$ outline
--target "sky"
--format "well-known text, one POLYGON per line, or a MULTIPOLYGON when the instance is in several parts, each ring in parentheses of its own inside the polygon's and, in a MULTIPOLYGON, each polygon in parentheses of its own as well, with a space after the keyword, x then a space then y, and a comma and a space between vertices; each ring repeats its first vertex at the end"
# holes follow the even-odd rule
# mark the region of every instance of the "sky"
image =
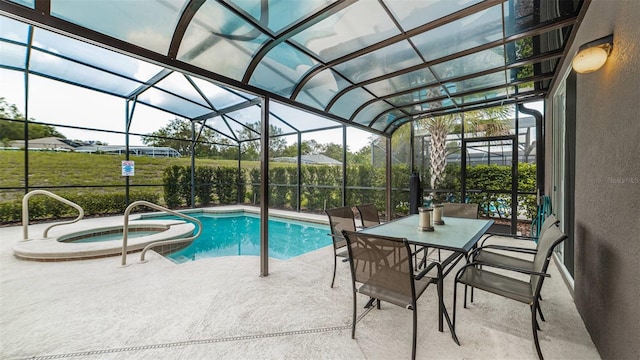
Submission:
MULTIPOLYGON (((28 117, 40 122, 124 132, 126 111, 124 100, 116 97, 34 75, 29 75, 29 101, 28 117)), ((135 109, 130 132, 144 134, 151 133, 167 125, 176 116, 144 105, 138 105, 135 109)), ((24 75, 20 72, 0 69, 0 97, 4 97, 8 103, 16 105, 21 113, 25 114, 24 93, 24 75)), ((69 139, 89 141, 99 141, 112 145, 123 145, 125 141, 124 135, 59 127, 55 128, 69 139)), ((348 147, 350 151, 356 151, 367 145, 372 134, 351 127, 348 131, 348 147)), ((304 134, 303 140, 313 139, 320 143, 342 143, 342 131, 338 129, 304 134)), ((304 122, 316 125, 320 122, 324 125, 338 125, 338 123, 315 116, 299 110, 284 110, 292 117, 309 117, 304 122)), ((141 136, 130 136, 130 145, 143 145, 141 136)), ((287 137, 288 145, 298 140, 294 137, 287 137)), ((259 121, 248 119, 238 119, 250 122, 259 121)))
MULTIPOLYGON (((112 96, 38 76, 30 75, 29 79, 30 99, 28 116, 40 122, 116 131, 125 131, 125 100, 112 96)), ((175 116, 147 106, 137 105, 135 111, 130 132, 144 134, 151 133, 167 125, 175 116)), ((25 114, 24 93, 24 76, 21 72, 0 69, 0 97, 4 97, 8 103, 16 105, 21 113, 25 114)), ((125 145, 125 135, 59 127, 55 128, 69 139, 89 141, 99 141, 112 145, 125 145)), ((299 124, 328 125, 339 124, 296 109, 281 110, 283 105, 278 104, 271 106, 285 112, 288 118, 298 119, 308 116, 299 124)), ((322 144, 333 143, 342 144, 342 129, 337 129, 303 134, 303 141, 312 139, 322 144)), ((369 144, 372 134, 355 128, 348 128, 348 149, 353 152, 369 144)), ((142 138, 138 136, 130 136, 130 145, 143 145, 142 138)), ((527 107, 543 111, 542 102, 528 103, 527 107)), ((295 136, 286 137, 287 145, 298 141, 295 136)), ((252 122, 259 120, 243 119, 237 120, 252 122)))

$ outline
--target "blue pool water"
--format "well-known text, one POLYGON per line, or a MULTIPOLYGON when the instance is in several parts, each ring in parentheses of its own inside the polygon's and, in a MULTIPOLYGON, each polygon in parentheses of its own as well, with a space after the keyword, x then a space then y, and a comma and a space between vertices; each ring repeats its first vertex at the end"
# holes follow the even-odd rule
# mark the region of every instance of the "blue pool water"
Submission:
MULTIPOLYGON (((196 213, 188 215, 199 219, 203 224, 203 232, 192 244, 185 248, 165 256, 178 263, 213 257, 245 255, 260 256, 260 220, 258 216, 242 213, 224 214, 196 213)), ((269 257, 286 260, 331 244, 331 238, 327 235, 330 231, 328 226, 284 219, 272 218, 269 222, 269 257)))

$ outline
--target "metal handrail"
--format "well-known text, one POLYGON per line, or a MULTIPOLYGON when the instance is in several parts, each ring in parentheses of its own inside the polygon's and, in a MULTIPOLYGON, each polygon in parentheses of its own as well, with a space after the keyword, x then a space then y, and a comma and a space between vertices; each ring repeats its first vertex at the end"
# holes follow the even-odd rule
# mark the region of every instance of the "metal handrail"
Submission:
POLYGON ((23 196, 22 205, 23 241, 27 241, 28 239, 29 212, 28 205, 28 200, 34 195, 46 195, 54 199, 76 208, 79 212, 79 216, 74 220, 57 223, 51 225, 44 230, 43 234, 43 238, 47 238, 48 233, 51 228, 62 225, 71 224, 76 222, 82 219, 84 215, 84 210, 79 205, 51 192, 44 190, 33 190, 23 196))
POLYGON ((122 260, 121 265, 126 267, 126 260, 127 250, 126 252, 128 238, 129 214, 134 207, 142 205, 161 211, 195 222, 199 225, 198 232, 193 236, 185 238, 166 240, 160 240, 149 244, 142 250, 140 262, 143 262, 145 253, 151 248, 160 245, 173 244, 195 240, 201 233, 203 227, 201 222, 197 219, 175 211, 163 207, 156 204, 145 201, 135 201, 127 207, 124 213, 123 240, 122 253, 122 260))

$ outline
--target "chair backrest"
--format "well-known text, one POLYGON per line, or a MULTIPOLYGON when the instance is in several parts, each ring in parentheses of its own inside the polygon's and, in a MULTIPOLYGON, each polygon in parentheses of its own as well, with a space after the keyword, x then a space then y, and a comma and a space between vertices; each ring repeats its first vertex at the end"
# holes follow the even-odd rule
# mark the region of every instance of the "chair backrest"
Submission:
POLYGON ((549 195, 544 195, 540 198, 540 202, 538 206, 537 213, 531 223, 531 236, 537 238, 541 237, 542 225, 548 216, 552 215, 551 203, 549 195))
POLYGON ((365 204, 356 206, 357 209, 360 215, 364 228, 380 224, 380 221, 377 207, 373 204, 365 204))
POLYGON ((544 235, 545 231, 559 223, 559 221, 555 215, 551 214, 544 221, 540 227, 538 238, 539 240, 544 235))
POLYGON ((407 306, 407 299, 415 299, 415 286, 413 280, 413 267, 410 247, 406 239, 367 234, 359 232, 343 231, 346 240, 354 288, 356 282, 391 296, 387 301, 397 299, 397 306, 407 306))
MULTIPOLYGON (((560 227, 554 225, 546 229, 543 235, 540 237, 536 254, 533 261, 533 271, 541 273, 546 273, 554 248, 568 237, 558 228, 560 227)), ((539 293, 542 286, 543 277, 536 275, 532 275, 530 282, 532 291, 536 297, 539 293)))
POLYGON ((444 203, 443 211, 443 215, 449 217, 465 218, 478 219, 478 211, 479 207, 478 204, 466 203, 444 203))
POLYGON ((335 249, 341 248, 346 245, 345 241, 342 234, 342 230, 352 231, 356 230, 354 214, 350 207, 337 207, 339 208, 327 209, 325 211, 329 219, 331 232, 333 243, 335 249))

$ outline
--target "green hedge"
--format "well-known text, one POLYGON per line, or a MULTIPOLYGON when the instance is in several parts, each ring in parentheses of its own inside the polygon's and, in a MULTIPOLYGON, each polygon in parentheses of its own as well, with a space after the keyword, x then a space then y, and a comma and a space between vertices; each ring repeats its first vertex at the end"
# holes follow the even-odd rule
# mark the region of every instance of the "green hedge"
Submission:
MULTIPOLYGON (((252 202, 254 194, 259 204, 260 169, 242 169, 238 177, 238 167, 224 166, 213 167, 200 166, 195 169, 195 191, 197 205, 206 206, 212 203, 223 204, 234 204, 239 200, 252 202), (248 178, 250 182, 248 194, 245 184, 248 178)), ((303 210, 320 211, 326 208, 342 206, 342 169, 336 166, 320 165, 303 165, 301 169, 301 203, 303 210)), ((385 209, 385 187, 386 177, 384 168, 375 168, 369 165, 347 166, 346 205, 373 203, 380 209, 385 209)), ((269 171, 271 207, 295 210, 297 203, 297 168, 289 166, 272 166, 269 171)), ((190 177, 191 171, 189 166, 172 165, 163 171, 163 200, 168 208, 190 207, 191 189, 190 177)), ((125 209, 124 194, 87 194, 59 193, 64 197, 82 206, 86 215, 122 214, 125 209)), ((502 189, 511 176, 509 166, 481 165, 468 168, 468 188, 483 187, 492 190, 502 189)), ((29 206, 31 219, 49 219, 75 216, 76 210, 51 198, 38 196, 31 199, 29 206)), ((392 208, 402 211, 409 200, 408 188, 410 173, 408 166, 404 164, 392 165, 392 202, 392 208)), ((531 192, 535 191, 536 164, 520 163, 518 167, 519 174, 518 183, 519 191, 531 192)), ((482 209, 490 216, 496 204, 501 203, 510 210, 510 197, 482 194, 471 194, 469 201, 479 203, 482 209)), ((21 200, 0 202, 0 223, 21 222, 21 200)), ((448 201, 459 201, 460 167, 450 163, 446 169, 443 188, 455 190, 448 201)), ((520 212, 532 219, 536 212, 535 195, 523 195, 518 198, 520 212)), ((160 199, 159 194, 148 192, 131 192, 129 201, 144 200, 157 204, 160 199)))
MULTIPOLYGON (((214 202, 221 204, 236 204, 239 198, 244 200, 246 193, 245 185, 238 186, 238 183, 245 184, 245 175, 242 171, 238 179, 238 171, 236 167, 225 166, 211 167, 200 166, 195 168, 195 192, 197 205, 206 206, 214 202)), ((163 178, 164 200, 168 208, 178 208, 184 206, 191 206, 191 167, 174 165, 165 169, 163 178)))
MULTIPOLYGON (((86 216, 90 216, 112 214, 123 214, 126 208, 125 195, 109 193, 102 194, 98 193, 79 194, 69 193, 58 193, 56 194, 75 203, 82 207, 86 216)), ((78 213, 76 209, 72 207, 47 196, 40 195, 29 198, 29 216, 30 220, 37 220, 76 217, 78 213)), ((0 223, 10 223, 22 221, 22 199, 0 203, 0 223)), ((159 194, 148 192, 130 192, 130 202, 141 200, 157 203, 159 199, 159 194)), ((138 211, 145 211, 141 207, 138 211)))
MULTIPOLYGON (((217 167, 212 170, 203 167, 196 169, 196 189, 200 189, 197 195, 201 205, 209 204, 209 194, 220 204, 235 204, 238 198, 243 202, 245 198, 246 187, 250 187, 249 202, 253 202, 254 193, 258 204, 260 192, 260 169, 241 170, 241 179, 238 179, 238 169, 234 167, 217 167), (207 192, 208 186, 205 179, 211 179, 213 186, 212 193, 207 192), (204 171, 212 171, 213 175, 201 176, 204 171), (250 178, 251 184, 238 186, 245 183, 246 178, 250 178)), ((301 195, 301 205, 304 210, 317 211, 342 205, 342 167, 327 165, 302 165, 300 175, 302 180, 301 195)), ((375 168, 370 165, 357 165, 347 167, 347 182, 346 205, 373 203, 380 209, 385 209, 385 189, 386 176, 384 168, 375 168)), ((274 165, 269 168, 269 206, 282 209, 295 209, 297 204, 297 187, 298 177, 297 168, 289 165, 274 165)), ((491 190, 502 190, 511 178, 511 170, 510 166, 492 165, 480 165, 467 168, 467 185, 469 189, 480 188, 491 190)), ((173 193, 165 193, 165 202, 171 207, 188 206, 190 197, 189 168, 173 166, 165 169, 165 181, 164 189, 172 189, 173 193), (172 183, 183 184, 181 188, 172 187, 172 183)), ((395 211, 406 212, 409 200, 408 186, 411 173, 407 164, 396 164, 391 167, 392 207, 395 211)), ((479 203, 482 210, 488 215, 493 216, 499 204, 508 212, 503 215, 510 215, 511 200, 509 196, 489 194, 470 194, 467 201, 479 203)), ((441 193, 441 198, 436 201, 460 201, 460 167, 456 164, 449 164, 446 169, 442 187, 453 190, 450 194, 441 193)), ((518 167, 518 191, 531 192, 535 191, 536 164, 520 163, 518 167)), ((522 195, 518 200, 520 209, 531 219, 536 213, 535 195, 522 195)))
MULTIPOLYGON (((498 165, 479 165, 467 168, 467 189, 482 188, 489 190, 509 190, 509 184, 511 180, 511 167, 498 165)), ((468 202, 480 204, 481 211, 488 216, 500 215, 510 216, 511 208, 511 196, 504 194, 495 194, 482 193, 478 194, 469 194, 468 202)), ((518 163, 518 192, 535 192, 536 174, 536 165, 528 163, 518 163)), ((445 181, 442 187, 459 191, 451 193, 447 201, 460 202, 460 167, 450 163, 446 168, 445 181)), ((535 195, 519 195, 518 200, 518 208, 520 213, 531 219, 535 216, 537 209, 535 195)))

